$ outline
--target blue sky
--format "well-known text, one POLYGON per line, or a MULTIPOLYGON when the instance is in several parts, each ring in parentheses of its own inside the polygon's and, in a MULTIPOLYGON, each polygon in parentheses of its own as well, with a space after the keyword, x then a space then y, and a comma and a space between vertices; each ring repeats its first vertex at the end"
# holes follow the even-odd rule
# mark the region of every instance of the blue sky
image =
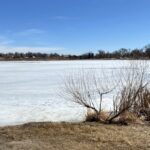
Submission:
POLYGON ((66 53, 73 53, 77 54, 86 52, 91 51, 95 52, 100 49, 109 50, 109 51, 116 50, 123 47, 128 48, 140 48, 145 45, 150 43, 150 13, 149 9, 150 5, 150 0, 0 0, 0 52, 31 51, 51 52, 66 53))

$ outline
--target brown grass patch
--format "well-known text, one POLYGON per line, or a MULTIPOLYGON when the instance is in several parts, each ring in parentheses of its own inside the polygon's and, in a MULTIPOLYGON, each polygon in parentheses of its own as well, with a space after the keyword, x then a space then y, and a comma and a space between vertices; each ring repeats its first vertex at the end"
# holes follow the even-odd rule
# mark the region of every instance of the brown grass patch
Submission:
POLYGON ((97 122, 95 121, 105 122, 109 115, 109 113, 104 111, 101 111, 98 116, 94 111, 88 110, 86 116, 86 120, 84 121, 91 122, 97 122))
POLYGON ((113 125, 107 125, 96 123, 80 123, 76 124, 62 123, 31 123, 23 125, 19 126, 7 127, 0 128, 0 150, 16 150, 20 149, 25 150, 27 149, 32 150, 40 150, 42 149, 47 150, 51 149, 52 150, 58 150, 62 149, 67 150, 84 150, 82 149, 91 150, 91 149, 98 150, 104 149, 108 150, 112 150, 116 149, 121 150, 125 149, 138 150, 146 150, 150 149, 150 126, 140 125, 121 126, 113 125))
POLYGON ((138 115, 132 112, 127 111, 125 112, 119 116, 119 122, 133 123, 143 124, 141 123, 143 123, 141 119, 137 116, 138 115))

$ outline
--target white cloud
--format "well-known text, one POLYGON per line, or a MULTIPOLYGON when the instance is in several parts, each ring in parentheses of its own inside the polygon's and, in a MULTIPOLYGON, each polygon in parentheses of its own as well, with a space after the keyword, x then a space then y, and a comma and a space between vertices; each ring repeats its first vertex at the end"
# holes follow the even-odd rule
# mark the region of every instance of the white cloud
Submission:
POLYGON ((55 16, 54 19, 59 20, 63 20, 70 19, 68 17, 64 16, 55 16))
POLYGON ((59 20, 74 20, 79 19, 75 17, 63 16, 59 15, 61 16, 55 16, 52 18, 50 19, 59 20))
POLYGON ((0 52, 4 53, 11 52, 39 52, 44 53, 59 52, 65 50, 64 48, 58 47, 25 47, 21 46, 23 47, 19 47, 15 46, 17 47, 13 46, 15 47, 11 46, 7 46, 1 45, 0 48, 0 52))
POLYGON ((15 35, 20 36, 24 36, 37 35, 42 34, 46 31, 40 29, 32 28, 30 29, 28 29, 15 33, 15 35))
POLYGON ((0 36, 0 45, 6 45, 14 43, 14 40, 8 39, 8 38, 4 36, 0 36))
MULTIPOLYGON (((29 44, 31 45, 31 43, 35 46, 17 46, 18 44, 21 45, 17 39, 21 36, 31 37, 31 36, 35 35, 39 36, 37 35, 42 34, 45 32, 42 30, 38 30, 40 29, 31 28, 33 29, 29 29, 12 34, 11 38, 5 37, 7 36, 0 35, 0 52, 4 53, 11 52, 36 52, 47 53, 56 52, 60 52, 66 50, 62 47, 45 46, 43 45, 47 45, 49 44, 41 41, 37 41, 36 37, 34 41, 32 38, 32 40, 29 44), (17 36, 17 38, 15 37, 16 36, 17 36), (13 36, 13 40, 12 38, 13 36)), ((27 43, 26 45, 28 45, 27 43)))

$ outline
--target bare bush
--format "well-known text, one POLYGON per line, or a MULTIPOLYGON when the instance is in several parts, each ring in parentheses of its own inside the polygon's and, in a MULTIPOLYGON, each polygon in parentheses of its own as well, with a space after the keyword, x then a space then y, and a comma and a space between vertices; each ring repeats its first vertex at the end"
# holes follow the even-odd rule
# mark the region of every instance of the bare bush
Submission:
POLYGON ((77 74, 69 75, 65 81, 64 93, 64 97, 75 103, 76 103, 86 108, 88 109, 86 110, 92 110, 93 112, 89 114, 87 113, 88 116, 87 117, 91 118, 92 115, 92 119, 96 121, 97 120, 102 121, 100 115, 102 111, 103 96, 110 93, 115 87, 115 86, 112 87, 107 84, 108 80, 104 83, 103 81, 106 77, 102 72, 103 76, 104 77, 99 77, 94 73, 92 73, 86 72, 82 70, 83 71, 77 74))
POLYGON ((135 111, 139 116, 139 117, 143 117, 146 119, 144 120, 150 121, 150 90, 147 88, 145 88, 142 93, 139 94, 139 100, 137 104, 136 102, 136 106, 135 111))
POLYGON ((136 120, 136 117, 143 115, 145 116, 147 120, 150 120, 150 97, 149 82, 149 78, 147 72, 148 66, 146 62, 135 62, 131 61, 127 67, 122 68, 119 72, 118 76, 121 77, 115 80, 114 75, 110 78, 114 80, 109 80, 108 76, 102 71, 103 77, 96 74, 91 73, 82 71, 78 74, 71 75, 67 77, 67 80, 65 80, 64 94, 65 98, 69 99, 69 100, 82 106, 90 110, 90 113, 87 113, 87 119, 85 120, 92 121, 101 121, 111 123, 115 120, 120 120, 124 118, 124 120, 136 120), (105 111, 102 105, 104 104, 103 96, 111 93, 115 88, 116 92, 113 101, 113 109, 108 115, 103 115, 105 111))
POLYGON ((145 62, 142 62, 138 63, 131 63, 129 66, 129 68, 124 68, 121 72, 120 77, 121 75, 120 82, 120 87, 118 92, 114 99, 113 104, 114 111, 113 109, 113 111, 108 118, 107 121, 110 123, 116 118, 123 114, 123 113, 130 112, 134 112, 139 113, 141 109, 142 105, 143 102, 145 101, 143 96, 144 91, 148 88, 149 82, 147 76, 147 65, 145 62))

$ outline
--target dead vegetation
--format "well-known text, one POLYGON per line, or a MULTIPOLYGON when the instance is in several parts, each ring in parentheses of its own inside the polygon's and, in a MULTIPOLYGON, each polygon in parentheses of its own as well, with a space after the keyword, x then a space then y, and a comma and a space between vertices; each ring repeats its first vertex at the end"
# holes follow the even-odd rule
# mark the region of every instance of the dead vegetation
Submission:
MULTIPOLYGON (((117 120, 122 120, 122 122, 124 118, 124 122, 128 122, 130 119, 128 120, 130 114, 130 118, 137 118, 134 120, 138 120, 139 115, 142 115, 141 112, 142 109, 145 110, 144 102, 147 102, 148 99, 147 99, 149 92, 149 80, 147 77, 147 65, 142 63, 143 64, 132 64, 134 63, 130 64, 129 69, 125 69, 120 73, 121 78, 119 79, 120 83, 118 91, 113 102, 113 108, 114 108, 112 112, 107 120, 110 124, 111 123, 118 118, 120 118, 117 120), (124 116, 123 117, 123 118, 120 117, 124 116)), ((147 109, 150 109, 150 107, 148 106, 149 108, 147 109)), ((146 119, 147 118, 143 119, 146 120, 146 119)))
POLYGON ((103 78, 104 80, 106 76, 103 72, 101 76, 102 77, 96 77, 96 75, 92 73, 82 71, 77 74, 70 76, 67 77, 65 81, 65 86, 62 94, 64 98, 83 107, 85 107, 87 110, 87 119, 85 120, 98 121, 104 121, 100 116, 102 115, 103 111, 103 106, 102 108, 103 100, 104 100, 103 97, 108 94, 112 92, 115 88, 115 84, 112 84, 112 86, 110 86, 108 79, 104 81, 103 78))
POLYGON ((129 62, 128 66, 121 69, 119 73, 119 77, 116 81, 114 77, 111 82, 106 82, 109 79, 107 77, 102 71, 103 77, 96 76, 95 74, 91 74, 83 72, 78 75, 68 77, 65 83, 65 88, 64 92, 65 98, 86 108, 87 108, 87 114, 86 121, 99 121, 105 123, 121 123, 126 124, 129 122, 141 122, 138 120, 146 121, 150 121, 150 83, 148 71, 148 64, 144 61, 140 62, 129 62), (110 94, 114 90, 116 90, 113 101, 113 109, 108 113, 102 105, 104 101, 103 96, 110 94), (104 84, 103 80, 105 81, 104 84))
POLYGON ((124 150, 128 149, 133 150, 146 150, 150 149, 150 133, 149 126, 143 125, 136 125, 124 126, 112 125, 100 124, 95 122, 91 123, 78 123, 74 124, 64 123, 31 123, 19 126, 7 127, 0 127, 0 150, 42 150, 40 149, 47 150, 84 150, 82 149, 91 150, 91 149, 98 150, 102 150, 104 149, 109 150, 113 150, 115 149, 120 150, 124 150))
POLYGON ((91 122, 96 122, 94 121, 101 122, 105 122, 108 117, 109 117, 109 113, 107 112, 102 111, 98 114, 97 114, 93 111, 89 109, 88 110, 86 116, 86 120, 84 121, 91 122))

